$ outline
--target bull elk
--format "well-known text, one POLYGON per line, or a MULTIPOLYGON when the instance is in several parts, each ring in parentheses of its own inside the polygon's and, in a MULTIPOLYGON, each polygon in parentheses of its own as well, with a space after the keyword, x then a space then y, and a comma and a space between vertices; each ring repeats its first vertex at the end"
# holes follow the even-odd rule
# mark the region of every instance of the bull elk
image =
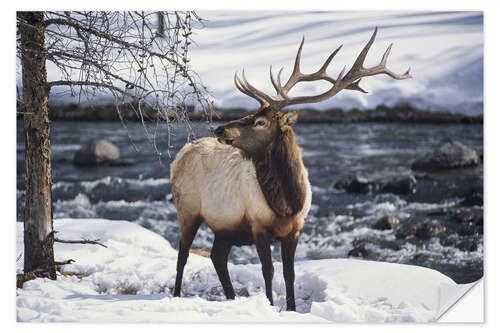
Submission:
POLYGON ((176 206, 181 236, 179 247, 174 296, 180 296, 183 272, 192 242, 202 221, 214 232, 215 237, 210 256, 227 299, 235 299, 235 294, 227 268, 228 257, 232 246, 255 244, 261 262, 267 298, 273 305, 272 284, 274 270, 271 256, 270 243, 277 238, 281 241, 281 251, 286 292, 287 310, 295 310, 294 287, 294 257, 299 235, 302 229, 311 204, 311 191, 308 175, 301 156, 301 149, 297 144, 292 125, 296 122, 298 115, 296 111, 281 111, 285 106, 320 102, 332 97, 344 89, 366 92, 359 85, 362 77, 384 74, 398 80, 410 78, 409 69, 403 74, 396 74, 385 66, 392 44, 386 50, 379 65, 369 68, 362 66, 377 33, 376 27, 370 39, 349 70, 344 76, 345 67, 335 79, 326 74, 326 69, 342 46, 333 51, 319 70, 311 74, 304 74, 299 70, 303 39, 297 53, 292 74, 283 87, 281 80, 281 70, 274 76, 270 67, 270 80, 278 95, 272 97, 257 89, 246 80, 244 70, 242 80, 235 73, 234 82, 239 91, 260 102, 260 107, 255 113, 220 126, 214 131, 216 138, 207 137, 185 145, 179 152, 171 167, 171 179, 173 199, 176 206), (325 80, 333 84, 329 90, 319 95, 291 97, 287 94, 298 82, 325 80))

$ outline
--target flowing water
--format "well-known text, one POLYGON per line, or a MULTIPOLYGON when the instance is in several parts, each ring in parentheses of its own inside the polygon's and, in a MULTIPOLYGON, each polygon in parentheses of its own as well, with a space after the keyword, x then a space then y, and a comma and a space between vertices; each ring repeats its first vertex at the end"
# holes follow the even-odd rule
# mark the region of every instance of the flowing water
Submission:
MULTIPOLYGON (((483 153, 483 125, 441 125, 385 123, 358 123, 354 124, 297 124, 295 129, 313 189, 313 204, 297 250, 296 259, 341 258, 354 256, 372 260, 414 264, 437 269, 460 283, 475 281, 483 275, 482 205, 473 207, 481 215, 481 226, 457 232, 449 218, 468 210, 462 204, 465 191, 472 181, 483 184, 483 167, 417 177, 417 192, 409 195, 399 195, 388 193, 352 194, 333 186, 339 181, 355 175, 376 179, 383 179, 412 174, 411 163, 419 154, 430 152, 447 140, 457 140, 483 153), (420 216, 431 225, 448 226, 447 231, 425 237, 418 237, 401 229, 380 230, 372 228, 372 223, 385 216, 393 216, 410 226, 413 218, 420 216)), ((131 221, 160 234, 177 248, 179 236, 175 207, 170 199, 169 164, 186 141, 187 133, 180 125, 174 128, 176 134, 168 144, 164 128, 159 129, 156 144, 162 155, 160 160, 141 123, 129 123, 126 130, 119 122, 52 122, 53 218, 77 218, 90 217, 131 221), (74 153, 84 144, 95 137, 109 140, 120 148, 122 158, 133 158, 137 163, 127 166, 78 167, 73 164, 74 153), (171 157, 166 153, 171 144, 171 157)), ((24 143, 22 121, 17 122, 17 219, 22 222, 24 206, 24 143)), ((230 259, 233 263, 259 262, 254 246, 233 247, 230 259)), ((202 225, 192 247, 210 250, 214 234, 202 225)), ((204 123, 193 123, 193 129, 199 136, 210 135, 204 123)), ((280 261, 279 243, 273 244, 273 256, 280 261)))

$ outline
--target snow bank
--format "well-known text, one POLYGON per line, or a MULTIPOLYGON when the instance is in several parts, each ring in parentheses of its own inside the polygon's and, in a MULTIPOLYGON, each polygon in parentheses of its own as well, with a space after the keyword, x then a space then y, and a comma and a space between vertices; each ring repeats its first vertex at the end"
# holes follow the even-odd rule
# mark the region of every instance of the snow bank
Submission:
MULTIPOLYGON (((330 65, 328 73, 335 79, 345 64, 348 70, 368 40, 375 26, 379 27, 378 36, 367 57, 366 66, 372 66, 378 64, 387 46, 394 43, 387 67, 401 74, 410 67, 414 79, 397 82, 384 76, 363 79, 361 84, 370 94, 348 91, 343 91, 333 98, 312 106, 319 109, 336 107, 346 110, 353 108, 364 109, 373 108, 381 104, 392 106, 402 103, 408 103, 416 107, 433 111, 446 110, 468 114, 483 114, 483 13, 478 11, 445 12, 403 11, 240 11, 201 11, 197 12, 207 21, 204 29, 196 30, 193 37, 195 42, 190 50, 191 63, 213 95, 217 106, 256 108, 258 103, 236 90, 233 81, 233 74, 245 68, 246 76, 254 86, 270 94, 274 93, 269 77, 269 65, 273 65, 275 76, 283 65, 282 79, 286 79, 293 68, 293 61, 303 35, 305 39, 301 64, 304 73, 310 73, 318 69, 330 52, 343 43, 343 47, 330 65)), ((291 96, 318 94, 329 89, 329 84, 310 83, 297 85, 291 92, 291 96)), ((49 68, 49 80, 59 79, 59 74, 49 68)), ((57 102, 55 94, 50 102, 57 102)))
MULTIPOLYGON (((135 224, 129 222, 94 219, 63 219, 53 221, 59 237, 65 239, 100 239, 107 247, 55 243, 55 260, 75 259, 75 263, 65 267, 66 271, 84 274, 83 279, 73 276, 59 275, 58 280, 38 279, 27 282, 22 289, 17 289, 17 321, 110 322, 276 322, 318 322, 327 321, 350 322, 426 322, 434 320, 446 301, 442 295, 452 295, 454 288, 460 288, 451 279, 434 270, 415 266, 346 259, 331 259, 297 262, 295 291, 298 313, 285 311, 285 290, 281 263, 275 263, 276 272, 273 283, 275 306, 270 306, 265 295, 260 265, 229 265, 229 271, 238 297, 232 301, 226 300, 210 260, 193 254, 189 257, 184 276, 182 298, 173 298, 171 292, 174 284, 177 252, 164 238, 135 224)), ((23 223, 18 223, 17 252, 23 252, 23 223)), ((23 257, 17 261, 17 271, 22 273, 23 257)))
MULTIPOLYGON (((286 79, 293 69, 293 61, 303 35, 305 39, 301 64, 304 74, 316 71, 330 53, 342 43, 342 48, 330 65, 328 73, 335 79, 345 64, 348 70, 368 40, 375 26, 379 26, 379 33, 366 59, 366 66, 372 66, 378 64, 387 46, 394 43, 388 62, 388 67, 401 74, 411 66, 412 79, 397 82, 384 76, 363 79, 361 84, 370 94, 348 91, 343 91, 333 98, 312 106, 321 109, 336 107, 346 110, 353 108, 364 109, 373 108, 380 104, 391 106, 401 103, 408 103, 420 108, 428 108, 432 110, 447 110, 471 114, 482 113, 483 86, 483 16, 481 12, 368 11, 324 11, 318 12, 296 11, 199 11, 200 16, 208 20, 205 28, 195 35, 196 46, 191 49, 192 65, 200 74, 204 82, 214 93, 216 104, 223 107, 256 107, 257 103, 235 89, 233 82, 234 73, 244 68, 248 79, 254 86, 269 93, 274 93, 268 74, 271 64, 275 74, 284 65, 282 78, 286 79)), ((329 84, 298 84, 290 93, 295 96, 318 94, 329 88, 329 84)))

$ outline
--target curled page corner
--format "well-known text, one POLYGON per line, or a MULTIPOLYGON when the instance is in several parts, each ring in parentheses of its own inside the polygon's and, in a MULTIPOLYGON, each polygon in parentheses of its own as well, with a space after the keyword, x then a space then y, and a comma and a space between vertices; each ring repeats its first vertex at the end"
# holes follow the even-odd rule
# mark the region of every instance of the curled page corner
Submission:
POLYGON ((484 284, 483 278, 482 278, 474 282, 465 284, 458 284, 454 285, 446 284, 442 284, 439 289, 439 304, 438 313, 436 319, 437 322, 483 322, 484 320, 483 310, 484 292, 483 286, 484 284), (469 299, 467 296, 474 287, 476 292, 474 293, 473 298, 469 299), (463 313, 470 314, 464 318, 463 313), (473 315, 469 310, 473 310, 473 315))

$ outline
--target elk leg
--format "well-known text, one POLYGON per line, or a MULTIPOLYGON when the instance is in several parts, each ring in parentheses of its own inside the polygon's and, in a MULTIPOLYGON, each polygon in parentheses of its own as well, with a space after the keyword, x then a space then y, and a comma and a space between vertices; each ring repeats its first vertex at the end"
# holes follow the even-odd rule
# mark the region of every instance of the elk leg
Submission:
POLYGON ((255 234, 255 242, 257 251, 261 262, 263 275, 265 283, 266 295, 269 300, 271 305, 273 305, 272 285, 272 281, 274 273, 274 269, 272 261, 271 252, 270 246, 271 242, 269 234, 262 232, 255 234))
POLYGON ((283 273, 285 282, 286 290, 286 297, 287 311, 296 311, 294 292, 294 282, 295 278, 294 265, 294 256, 298 241, 298 235, 291 235, 281 240, 281 251, 283 266, 283 273))
POLYGON ((215 237, 210 256, 222 286, 227 299, 235 299, 235 294, 230 278, 227 266, 228 258, 232 245, 229 241, 215 235, 215 237))
POLYGON ((184 267, 187 261, 189 255, 189 251, 195 236, 199 227, 201 223, 201 219, 196 219, 193 223, 183 224, 181 225, 186 225, 181 232, 181 239, 179 242, 179 247, 177 265, 177 272, 174 290, 174 297, 179 297, 181 289, 184 267))

